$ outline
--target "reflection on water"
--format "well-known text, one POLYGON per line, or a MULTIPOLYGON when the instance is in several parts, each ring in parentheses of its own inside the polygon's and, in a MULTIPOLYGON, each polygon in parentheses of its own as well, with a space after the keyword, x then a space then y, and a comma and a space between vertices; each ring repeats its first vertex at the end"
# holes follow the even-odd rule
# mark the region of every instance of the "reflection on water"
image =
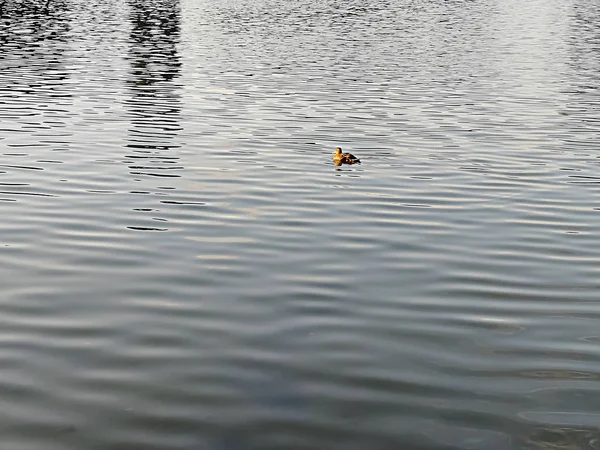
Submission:
POLYGON ((53 188, 40 181, 47 176, 33 177, 27 175, 32 171, 51 171, 64 162, 57 152, 67 150, 69 132, 67 125, 69 121, 68 110, 73 102, 67 85, 70 81, 71 72, 64 60, 69 48, 70 23, 68 2, 58 1, 51 3, 18 2, 6 1, 0 5, 0 142, 2 157, 0 164, 0 202, 14 202, 34 197, 58 197, 60 189, 53 188))
POLYGON ((25 2, 17 2, 7 1, 2 3, 1 14, 0 40, 2 69, 0 73, 0 91, 3 107, 0 113, 3 120, 1 140, 9 138, 8 131, 30 131, 35 134, 36 130, 53 128, 61 125, 60 120, 50 120, 56 113, 65 112, 59 108, 68 105, 70 94, 63 86, 69 77, 69 72, 64 62, 64 56, 68 49, 68 39, 70 29, 68 3, 60 0, 48 5, 25 2), (27 124, 15 124, 25 117, 29 118, 27 124))
MULTIPOLYGON (((130 96, 126 104, 131 120, 127 148, 131 149, 131 154, 125 155, 131 174, 137 182, 147 177, 159 177, 165 179, 160 189, 165 190, 171 189, 166 180, 175 177, 180 177, 183 170, 180 159, 172 150, 180 147, 176 140, 177 133, 181 128, 179 123, 181 86, 177 82, 181 69, 181 63, 177 48, 180 38, 180 7, 178 1, 129 0, 131 25, 129 58, 131 73, 128 82, 130 96)), ((152 220, 161 222, 161 226, 129 226, 130 229, 145 231, 167 231, 166 218, 152 217, 152 220)), ((156 217, 156 210, 136 208, 137 212, 147 212, 156 217)), ((147 192, 151 194, 168 195, 163 192, 147 192)), ((146 188, 139 188, 139 192, 146 192, 146 188)))
POLYGON ((599 106, 600 100, 598 8, 592 0, 477 1, 266 1, 70 0, 32 1, 0 0, 0 283, 0 384, 2 444, 9 450, 182 449, 584 449, 600 447, 597 382, 600 375, 597 250, 600 246, 599 106), (332 151, 338 146, 362 159, 362 165, 333 169, 332 151))
MULTIPOLYGON (((572 82, 562 88, 569 98, 562 113, 571 132, 562 136, 562 140, 579 153, 587 153, 590 147, 595 145, 596 136, 600 128, 600 119, 597 113, 598 103, 600 99, 600 79, 599 75, 600 63, 598 56, 600 55, 600 28, 598 20, 600 16, 598 9, 593 7, 591 3, 578 1, 573 4, 573 11, 570 17, 567 41, 569 72, 572 82), (572 133, 577 133, 578 139, 572 139, 572 133)), ((578 167, 568 167, 572 172, 570 178, 573 183, 596 184, 600 184, 600 178, 597 173, 589 174, 582 173, 578 167)), ((598 155, 593 152, 587 159, 593 163, 600 163, 596 161, 598 155)))

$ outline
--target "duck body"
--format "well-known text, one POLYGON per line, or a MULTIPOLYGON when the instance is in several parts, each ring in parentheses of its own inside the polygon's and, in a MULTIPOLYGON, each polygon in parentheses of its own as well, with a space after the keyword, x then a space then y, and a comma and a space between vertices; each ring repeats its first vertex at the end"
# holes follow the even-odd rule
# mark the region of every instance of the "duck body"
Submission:
POLYGON ((349 153, 343 153, 341 147, 337 147, 334 154, 333 159, 335 166, 339 166, 343 164, 355 164, 360 163, 360 159, 357 158, 353 155, 349 153))

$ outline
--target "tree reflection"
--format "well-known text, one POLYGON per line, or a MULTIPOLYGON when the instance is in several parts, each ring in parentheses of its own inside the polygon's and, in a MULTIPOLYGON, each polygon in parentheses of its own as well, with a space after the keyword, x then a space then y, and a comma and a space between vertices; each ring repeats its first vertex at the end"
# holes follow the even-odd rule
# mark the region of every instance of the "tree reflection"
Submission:
POLYGON ((0 0, 0 18, 2 22, 0 29, 0 61, 4 61, 2 68, 7 79, 15 84, 4 88, 10 88, 13 94, 17 91, 27 94, 35 91, 35 87, 41 87, 45 90, 55 90, 58 81, 65 80, 68 76, 63 67, 63 58, 70 29, 67 3, 60 0, 53 1, 50 7, 46 2, 0 0), (38 83, 25 83, 24 78, 30 80, 33 76, 37 79, 38 83))
MULTIPOLYGON (((4 130, 25 131, 34 139, 37 133, 43 132, 47 138, 49 129, 64 128, 66 113, 64 107, 72 103, 72 91, 66 81, 72 76, 65 60, 69 47, 70 19, 68 2, 58 0, 54 0, 51 5, 45 7, 45 2, 0 0, 0 121, 4 130)), ((2 133, 0 139, 16 140, 16 134, 2 133)))
POLYGON ((127 147, 131 149, 133 154, 126 156, 135 162, 129 166, 131 174, 138 176, 171 177, 178 177, 181 167, 175 164, 179 158, 168 151, 179 146, 173 141, 181 128, 179 124, 180 108, 180 86, 177 82, 181 68, 181 63, 177 48, 180 37, 180 8, 178 0, 129 0, 131 27, 128 58, 130 63, 130 76, 127 82, 129 88, 130 96, 126 103, 131 120, 127 147))

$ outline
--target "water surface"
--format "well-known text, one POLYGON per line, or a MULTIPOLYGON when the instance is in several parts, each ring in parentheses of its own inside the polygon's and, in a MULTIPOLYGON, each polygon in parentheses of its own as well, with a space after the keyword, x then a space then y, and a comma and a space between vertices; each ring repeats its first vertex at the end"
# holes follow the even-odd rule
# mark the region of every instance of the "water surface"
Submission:
POLYGON ((600 35, 598 6, 591 0, 374 1, 192 0, 52 0, 45 2, 7 0, 0 5, 0 245, 0 429, 3 449, 150 449, 485 449, 600 448, 600 331, 599 289, 600 209, 600 35), (336 145, 359 156, 364 164, 337 168, 330 159, 336 145))

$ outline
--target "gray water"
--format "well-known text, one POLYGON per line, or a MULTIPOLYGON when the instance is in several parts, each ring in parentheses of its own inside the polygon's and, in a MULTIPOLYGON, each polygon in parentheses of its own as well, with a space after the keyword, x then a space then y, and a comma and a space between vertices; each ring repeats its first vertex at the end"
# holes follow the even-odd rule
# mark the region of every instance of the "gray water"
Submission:
POLYGON ((599 449, 600 441, 600 11, 595 0, 384 0, 37 0, 3 0, 0 11, 0 448, 10 450, 183 449, 188 450, 345 449, 599 449), (331 157, 337 145, 363 159, 361 165, 334 167, 331 157))

